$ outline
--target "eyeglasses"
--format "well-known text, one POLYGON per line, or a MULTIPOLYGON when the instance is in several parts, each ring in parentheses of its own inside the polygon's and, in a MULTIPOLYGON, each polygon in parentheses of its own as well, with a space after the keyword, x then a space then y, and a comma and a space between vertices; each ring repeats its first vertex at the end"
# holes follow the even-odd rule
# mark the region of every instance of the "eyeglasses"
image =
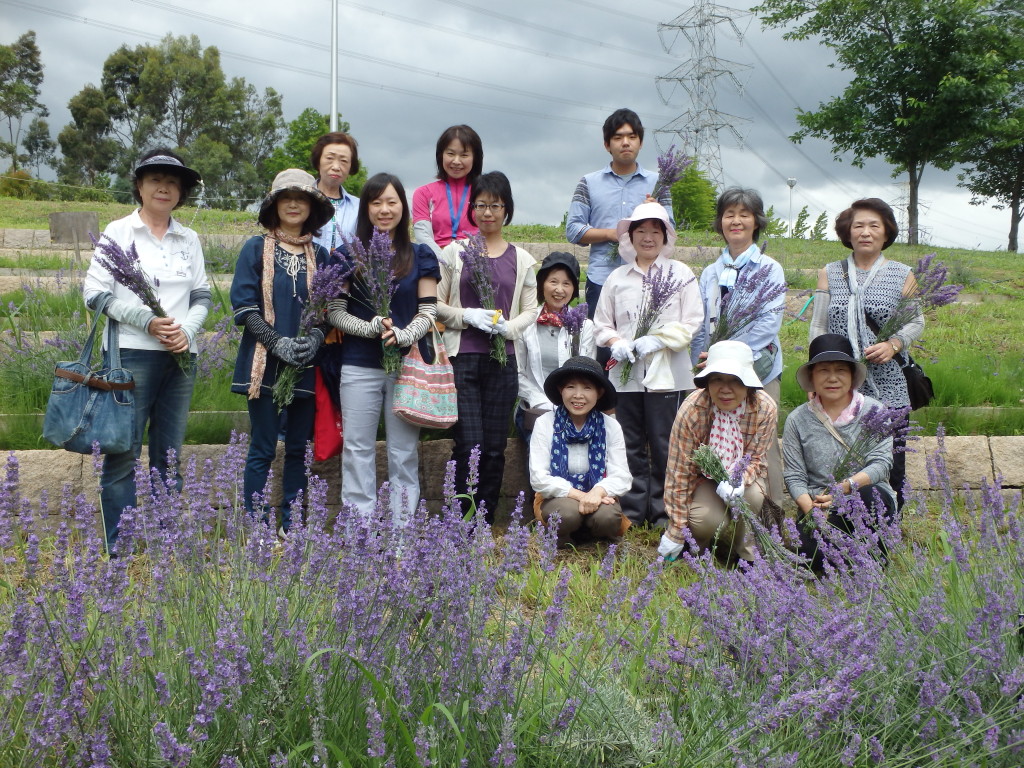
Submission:
POLYGON ((472 207, 475 211, 480 212, 487 210, 494 212, 500 212, 505 208, 504 204, 499 202, 500 203, 474 203, 472 207))

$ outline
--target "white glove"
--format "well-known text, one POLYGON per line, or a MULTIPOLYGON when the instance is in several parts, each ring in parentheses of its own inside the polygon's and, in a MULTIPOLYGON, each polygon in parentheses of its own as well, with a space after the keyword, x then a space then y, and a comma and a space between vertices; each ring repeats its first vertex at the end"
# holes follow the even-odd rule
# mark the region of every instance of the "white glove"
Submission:
POLYGON ((633 352, 633 341, 624 339, 620 339, 613 343, 610 349, 610 353, 612 358, 621 363, 628 359, 631 362, 635 362, 636 359, 633 352))
POLYGON ((635 340, 634 345, 634 350, 637 357, 642 358, 666 348, 666 344, 661 339, 647 335, 635 340))
POLYGON ((493 324, 493 333, 498 334, 507 338, 509 335, 509 329, 508 324, 504 317, 500 317, 497 323, 493 324))
POLYGON ((735 486, 731 485, 728 481, 721 481, 715 490, 719 497, 728 505, 735 499, 737 500, 742 498, 744 491, 744 487, 742 484, 735 486))
POLYGON ((666 532, 662 536, 658 546, 658 555, 667 561, 675 560, 682 551, 685 545, 674 542, 668 536, 666 532))
POLYGON ((468 308, 464 310, 463 319, 466 324, 489 334, 494 333, 494 325, 492 321, 493 311, 482 308, 468 308))

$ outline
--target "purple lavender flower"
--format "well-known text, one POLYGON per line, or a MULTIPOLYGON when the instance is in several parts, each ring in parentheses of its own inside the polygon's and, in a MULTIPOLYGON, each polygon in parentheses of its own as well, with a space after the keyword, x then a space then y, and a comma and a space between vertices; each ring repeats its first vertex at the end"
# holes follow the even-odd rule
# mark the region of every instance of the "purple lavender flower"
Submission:
POLYGON ((870 453, 880 442, 892 439, 906 439, 910 430, 909 417, 910 407, 896 408, 874 406, 860 417, 858 433, 845 450, 833 463, 831 475, 838 481, 842 481, 863 469, 870 453))
POLYGON ((722 300, 717 320, 714 324, 708 343, 709 347, 719 341, 737 338, 752 324, 770 315, 781 313, 784 307, 784 299, 787 288, 784 283, 778 283, 769 279, 772 271, 771 265, 766 264, 751 270, 745 270, 738 279, 733 289, 722 300))
MULTIPOLYGON (((671 270, 658 265, 651 265, 643 279, 641 303, 633 336, 634 340, 649 334, 658 320, 662 311, 673 297, 684 287, 695 279, 692 275, 687 280, 681 277, 673 278, 671 270)), ((628 382, 633 368, 633 363, 627 360, 623 365, 620 381, 623 386, 628 382)))
MULTIPOLYGON (((396 252, 393 244, 387 233, 375 227, 369 243, 364 245, 357 237, 346 238, 345 243, 353 268, 350 276, 359 282, 373 312, 382 317, 387 318, 391 317, 391 301, 398 286, 396 278, 396 252)), ((401 353, 396 345, 386 346, 382 340, 383 358, 382 362, 386 373, 397 373, 401 367, 401 353)))
POLYGON ((570 337, 571 355, 575 356, 579 355, 581 333, 585 322, 588 318, 588 305, 585 301, 574 307, 564 306, 559 314, 562 321, 563 326, 568 332, 570 337))
MULTIPOLYGON (((497 322, 501 316, 496 303, 496 291, 493 261, 487 254, 486 242, 483 236, 478 233, 470 236, 461 254, 464 266, 468 273, 469 281, 480 302, 480 307, 494 312, 493 322, 497 322)), ((491 357, 504 366, 508 362, 505 337, 500 334, 493 334, 491 340, 492 346, 491 357)))
POLYGON ((913 271, 916 284, 913 291, 908 295, 901 296, 891 315, 879 328, 876 334, 876 340, 883 341, 891 338, 919 314, 928 312, 956 301, 964 286, 948 283, 948 268, 940 261, 936 260, 936 253, 921 257, 913 271))
MULTIPOLYGON (((155 278, 151 281, 142 270, 134 241, 126 251, 105 233, 96 238, 90 231, 89 235, 97 251, 94 257, 102 267, 106 269, 118 284, 135 294, 145 306, 159 318, 167 317, 166 311, 162 308, 154 288, 160 284, 155 278)), ((173 354, 181 369, 190 373, 192 366, 191 352, 187 351, 173 354)))
POLYGON ((676 145, 672 144, 666 151, 657 157, 658 179, 652 194, 655 199, 659 199, 665 190, 670 188, 682 178, 684 172, 693 162, 693 158, 688 156, 681 150, 676 151, 676 145))

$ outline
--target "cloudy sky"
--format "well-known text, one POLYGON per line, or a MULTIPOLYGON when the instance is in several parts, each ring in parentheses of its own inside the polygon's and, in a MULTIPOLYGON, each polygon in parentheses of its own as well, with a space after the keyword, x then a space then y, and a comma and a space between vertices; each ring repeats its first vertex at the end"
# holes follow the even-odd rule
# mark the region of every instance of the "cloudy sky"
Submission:
MULTIPOLYGON (((483 136, 486 169, 506 171, 513 183, 517 223, 559 223, 580 175, 606 164, 600 125, 612 110, 626 105, 639 113, 647 132, 640 163, 653 168, 658 150, 683 139, 663 130, 692 107, 686 90, 663 78, 688 67, 695 50, 682 34, 657 28, 693 11, 691 2, 636 0, 627 5, 606 0, 518 0, 514 3, 484 3, 465 0, 392 0, 388 4, 339 0, 339 108, 360 143, 360 155, 371 173, 386 170, 400 175, 409 190, 433 178, 435 138, 450 124, 469 123, 483 136)), ((45 71, 43 94, 54 136, 70 120, 66 102, 87 83, 99 84, 104 59, 119 46, 155 42, 167 34, 197 35, 204 46, 218 46, 226 76, 241 76, 261 90, 271 86, 283 95, 286 120, 308 107, 330 111, 330 0, 81 0, 69 5, 57 0, 0 0, 0 42, 10 43, 29 28, 36 31, 45 71)), ((757 20, 742 10, 719 9, 724 20, 713 37, 724 75, 717 80, 718 110, 731 116, 741 143, 728 129, 719 134, 724 183, 755 187, 784 219, 790 212, 789 177, 797 180, 791 196, 794 214, 806 204, 813 219, 824 209, 831 218, 856 197, 879 196, 898 207, 907 190, 880 159, 860 169, 832 158, 828 144, 813 139, 796 146, 785 138, 796 130, 796 108, 811 109, 842 91, 848 76, 830 67, 831 53, 816 42, 783 41, 780 31, 763 32, 757 20)), ((955 174, 927 168, 921 190, 921 222, 924 241, 944 247, 1004 249, 1010 217, 1004 212, 969 205, 970 195, 956 186, 955 174)))

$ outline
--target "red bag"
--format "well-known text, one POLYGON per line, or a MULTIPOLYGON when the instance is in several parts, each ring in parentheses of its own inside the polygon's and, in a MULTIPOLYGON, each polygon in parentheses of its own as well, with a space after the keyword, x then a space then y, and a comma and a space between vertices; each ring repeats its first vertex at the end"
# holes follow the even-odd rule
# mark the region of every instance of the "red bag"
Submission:
POLYGON ((342 432, 342 419, 340 411, 334 403, 327 386, 324 382, 321 371, 318 367, 315 371, 315 410, 314 433, 314 461, 324 461, 340 454, 342 450, 343 439, 342 432))

